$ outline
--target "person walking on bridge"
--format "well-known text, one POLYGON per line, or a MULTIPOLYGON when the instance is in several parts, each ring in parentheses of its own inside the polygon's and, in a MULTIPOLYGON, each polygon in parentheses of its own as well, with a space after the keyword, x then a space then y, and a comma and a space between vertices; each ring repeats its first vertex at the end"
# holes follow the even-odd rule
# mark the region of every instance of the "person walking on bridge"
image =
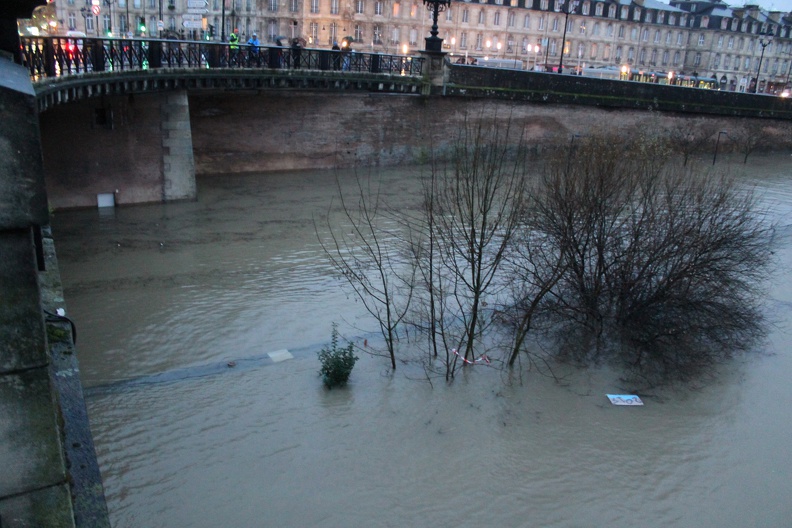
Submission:
POLYGON ((239 30, 235 27, 233 31, 229 36, 228 40, 229 44, 229 65, 230 65, 236 62, 239 49, 239 30))
POLYGON ((260 64, 259 50, 260 42, 257 37, 257 33, 253 33, 251 37, 247 43, 249 47, 249 65, 255 62, 257 65, 260 64))

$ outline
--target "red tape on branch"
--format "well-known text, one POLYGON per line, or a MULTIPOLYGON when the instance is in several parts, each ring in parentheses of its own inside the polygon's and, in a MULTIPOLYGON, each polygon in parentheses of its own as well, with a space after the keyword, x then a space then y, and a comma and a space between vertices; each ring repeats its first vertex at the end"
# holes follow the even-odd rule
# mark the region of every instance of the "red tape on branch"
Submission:
POLYGON ((490 361, 486 355, 483 355, 478 358, 471 361, 461 356, 456 349, 452 349, 452 352, 462 360, 466 364, 474 364, 483 362, 490 365, 490 361))

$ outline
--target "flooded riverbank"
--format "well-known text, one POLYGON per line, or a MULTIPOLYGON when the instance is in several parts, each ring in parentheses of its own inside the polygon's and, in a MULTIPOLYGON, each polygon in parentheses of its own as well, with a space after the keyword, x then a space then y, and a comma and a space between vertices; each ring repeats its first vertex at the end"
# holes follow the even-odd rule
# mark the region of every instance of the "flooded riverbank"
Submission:
MULTIPOLYGON (((343 335, 363 335, 376 329, 360 305, 347 295, 321 252, 313 222, 327 213, 335 193, 335 177, 330 171, 198 178, 198 202, 121 208, 104 215, 92 210, 57 213, 53 224, 69 314, 79 325, 78 355, 114 527, 233 526, 688 526, 711 527, 784 526, 792 516, 792 463, 788 456, 792 427, 786 415, 792 401, 790 339, 792 308, 790 229, 792 214, 789 157, 751 158, 750 173, 736 163, 731 172, 757 185, 767 207, 779 221, 779 267, 767 306, 775 323, 762 349, 721 367, 715 380, 693 387, 670 387, 640 395, 646 404, 639 408, 611 407, 604 394, 621 390, 617 374, 604 369, 568 371, 564 385, 530 371, 510 380, 499 370, 481 365, 468 369, 451 385, 427 383, 417 365, 401 364, 394 375, 383 358, 362 355, 345 390, 325 391, 317 374, 316 350, 329 341, 331 322, 340 322, 343 335), (287 348, 295 358, 277 363, 267 353, 287 348)), ((390 205, 407 208, 418 202, 417 170, 383 170, 383 187, 390 205)))

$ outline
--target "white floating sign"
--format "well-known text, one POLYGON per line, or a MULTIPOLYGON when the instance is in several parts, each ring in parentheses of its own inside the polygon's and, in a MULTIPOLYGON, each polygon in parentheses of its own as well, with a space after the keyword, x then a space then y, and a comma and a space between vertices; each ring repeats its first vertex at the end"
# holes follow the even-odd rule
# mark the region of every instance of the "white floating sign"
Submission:
POLYGON ((293 356, 287 349, 283 349, 278 351, 270 352, 267 354, 270 358, 275 363, 287 360, 293 358, 293 356))
POLYGON ((191 14, 187 13, 189 14, 182 14, 183 21, 196 21, 200 22, 202 19, 202 15, 200 14, 191 14))
POLYGON ((625 395, 607 394, 606 396, 609 398, 610 402, 614 405, 642 406, 643 404, 642 400, 636 395, 625 395))
POLYGON ((201 21, 186 20, 182 22, 182 26, 185 28, 192 29, 201 29, 203 26, 201 21))
POLYGON ((188 9, 199 8, 205 8, 208 4, 209 3, 205 0, 187 0, 187 7, 188 9))

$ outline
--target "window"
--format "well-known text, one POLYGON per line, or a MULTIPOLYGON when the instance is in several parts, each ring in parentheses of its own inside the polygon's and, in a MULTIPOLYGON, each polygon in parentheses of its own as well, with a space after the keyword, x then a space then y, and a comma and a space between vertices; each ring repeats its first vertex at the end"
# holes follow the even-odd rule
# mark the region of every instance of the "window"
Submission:
POLYGON ((666 50, 663 52, 662 59, 662 65, 667 65, 669 60, 670 55, 668 50, 666 50))
POLYGON ((705 36, 702 32, 699 36, 698 41, 698 46, 703 46, 705 43, 705 36))
POLYGON ((701 65, 701 53, 696 53, 694 60, 694 66, 698 67, 699 66, 701 65))
POLYGON ((483 44, 483 36, 479 33, 476 38, 475 49, 478 50, 482 50, 483 44))
POLYGON ((638 28, 634 27, 632 27, 630 33, 630 40, 635 41, 637 40, 638 36, 638 28))
POLYGON ((674 58, 673 63, 674 65, 678 65, 680 62, 681 55, 679 51, 676 51, 674 54, 674 58))
POLYGON ((720 65, 721 58, 720 54, 715 54, 713 58, 712 64, 712 68, 718 68, 720 65))
POLYGON ((269 11, 272 12, 277 12, 278 8, 278 0, 269 0, 269 11))
POLYGON ((723 47, 724 37, 723 35, 718 36, 717 45, 718 48, 722 48, 723 47))
POLYGON ((466 32, 462 32, 460 36, 460 48, 463 49, 467 49, 467 34, 466 32))
POLYGON ((599 36, 600 34, 600 26, 599 22, 595 22, 593 28, 593 35, 595 36, 599 36))
POLYGON ((382 16, 383 14, 383 4, 382 0, 376 0, 374 6, 374 14, 377 16, 382 16))
POLYGON ((380 45, 383 43, 382 40, 382 29, 380 25, 374 25, 373 30, 373 43, 376 44, 380 45))
POLYGON ((356 42, 360 42, 363 41, 364 37, 364 33, 362 27, 358 24, 356 24, 354 28, 354 37, 356 42))
POLYGON ((392 31, 390 44, 393 45, 399 45, 400 43, 400 33, 399 28, 393 28, 392 31))
POLYGON ((614 5, 610 5, 609 8, 608 17, 611 18, 615 18, 616 12, 616 6, 614 5))
POLYGON ((543 15, 539 17, 538 30, 541 31, 545 30, 545 19, 544 15, 543 15))
POLYGON ((555 32, 559 31, 559 19, 554 17, 551 29, 551 31, 555 32))
POLYGON ((606 34, 608 37, 612 37, 614 34, 614 27, 612 23, 609 23, 606 30, 606 34))
POLYGON ((672 32, 670 31, 669 30, 666 34, 665 43, 666 45, 670 45, 671 44, 672 32))
POLYGON ((673 25, 672 26, 676 24, 676 18, 674 14, 669 14, 669 18, 668 21, 669 25, 673 25))
POLYGON ((478 13, 478 23, 479 25, 483 25, 485 22, 485 14, 483 10, 480 10, 478 13))
POLYGON ((170 16, 168 20, 168 26, 171 31, 175 31, 176 29, 176 21, 175 17, 171 16, 170 16))
POLYGON ((581 14, 586 16, 590 14, 589 13, 590 6, 589 2, 586 2, 582 5, 581 10, 581 14))
POLYGON ((731 57, 730 55, 726 55, 724 58, 724 69, 726 69, 730 68, 731 62, 731 57))
POLYGON ((105 33, 110 32, 112 28, 111 25, 111 19, 109 14, 104 14, 102 20, 102 28, 105 33))
POLYGON ((628 47, 627 58, 627 62, 632 63, 633 63, 635 58, 634 49, 635 48, 631 47, 629 49, 628 47))
POLYGON ((641 9, 636 7, 633 14, 633 20, 636 21, 640 21, 641 17, 641 9))
POLYGON ((500 24, 500 12, 496 11, 494 14, 493 25, 495 26, 499 26, 500 24))
POLYGON ((622 47, 617 45, 614 58, 615 62, 621 62, 622 58, 622 47))
MULTIPOLYGON (((73 12, 69 12, 68 17, 68 24, 69 30, 75 30, 76 28, 76 16, 73 12)), ((125 28, 122 23, 122 31, 125 31, 125 28)), ((123 16, 122 16, 121 20, 124 20, 123 16)))
MULTIPOLYGON (((400 9, 400 4, 399 2, 395 2, 393 3, 392 12, 392 16, 396 18, 397 17, 399 17, 400 9)), ((395 43, 398 44, 398 42, 395 43)))
POLYGON ((681 31, 677 32, 677 42, 676 42, 678 46, 683 44, 683 35, 681 31))
POLYGON ((597 58, 598 50, 598 44, 594 42, 591 46, 590 53, 590 59, 594 60, 595 59, 597 58))
POLYGON ((137 9, 139 9, 142 7, 141 2, 141 0, 133 0, 133 7, 137 9))
POLYGON ((664 22, 665 14, 664 12, 660 11, 657 14, 657 22, 658 24, 662 24, 664 22))
POLYGON ((310 37, 312 42, 317 42, 318 38, 318 23, 314 22, 311 22, 309 27, 310 37))
POLYGON ((311 0, 310 5, 310 13, 315 14, 319 13, 319 0, 311 0))
POLYGON ((734 47, 734 37, 732 36, 730 36, 727 43, 727 48, 729 49, 733 49, 734 47))
POLYGON ((621 14, 620 18, 624 20, 628 19, 628 15, 629 9, 627 6, 623 6, 625 7, 622 7, 621 14))
POLYGON ((93 17, 92 16, 88 16, 84 18, 85 22, 85 27, 86 31, 93 31, 94 27, 93 17))
POLYGON ((339 12, 339 0, 331 0, 330 10, 330 14, 338 14, 339 12))
POLYGON ((603 56, 603 60, 607 61, 610 60, 611 54, 611 46, 610 44, 606 44, 604 48, 603 56))
POLYGON ((540 5, 540 9, 543 10, 548 10, 549 2, 549 0, 541 0, 540 5))
POLYGON ((656 65, 657 63, 657 50, 655 49, 654 48, 651 52, 650 59, 650 64, 652 65, 656 65))
POLYGON ((363 14, 364 12, 365 7, 364 0, 356 0, 355 5, 355 10, 356 14, 363 14))
POLYGON ((462 22, 464 23, 468 23, 469 19, 469 14, 468 9, 464 8, 462 12, 462 22))
POLYGON ((552 40, 550 43, 550 49, 549 47, 550 55, 551 55, 555 56, 557 52, 557 44, 556 40, 552 40))
POLYGON ((644 28, 641 33, 641 39, 643 42, 647 42, 648 40, 648 29, 644 28))
POLYGON ((618 38, 623 39, 625 38, 625 27, 622 25, 620 25, 618 31, 618 38))
POLYGON ((661 39, 661 32, 658 30, 656 30, 654 34, 654 41, 655 43, 659 43, 661 39))
POLYGON ((449 7, 446 11, 446 16, 445 18, 447 22, 452 22, 453 20, 453 10, 450 8, 449 7))
MULTIPOLYGON (((300 10, 301 5, 300 4, 300 0, 290 0, 290 12, 295 13, 299 12, 300 10)), ((248 4, 250 7, 250 3, 248 0, 248 4)), ((248 8, 249 12, 252 9, 248 8)))
POLYGON ((510 12, 508 15, 507 23, 508 27, 514 27, 515 25, 515 20, 516 16, 514 12, 510 12))
POLYGON ((410 12, 410 18, 416 18, 418 8, 416 3, 414 3, 411 5, 410 12))
POLYGON ((596 4, 595 11, 595 15, 598 16, 602 16, 603 14, 603 3, 599 2, 596 4))

